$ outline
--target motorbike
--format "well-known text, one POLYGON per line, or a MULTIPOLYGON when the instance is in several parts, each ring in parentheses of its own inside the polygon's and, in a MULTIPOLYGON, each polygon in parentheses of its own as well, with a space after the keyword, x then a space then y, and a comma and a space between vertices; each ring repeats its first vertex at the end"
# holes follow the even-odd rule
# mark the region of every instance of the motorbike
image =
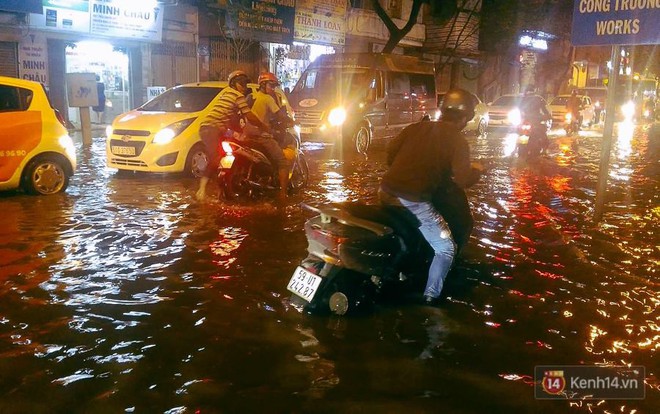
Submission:
POLYGON ((581 120, 579 116, 574 116, 573 112, 567 112, 565 115, 565 123, 564 128, 567 134, 571 134, 579 132, 581 125, 581 120))
MULTIPOLYGON (((303 208, 316 214, 305 222, 305 233, 308 241, 307 256, 295 270, 287 285, 287 289, 292 293, 291 302, 308 313, 344 315, 368 311, 382 298, 399 296, 404 292, 423 288, 433 256, 433 251, 420 232, 418 219, 404 207, 350 203, 327 204, 318 206, 302 204, 303 208)), ((448 223, 459 252, 467 242, 473 226, 473 220, 464 190, 455 185, 447 185, 433 197, 432 202, 448 223)))
POLYGON ((548 127, 545 122, 533 122, 526 120, 521 123, 518 129, 518 138, 516 146, 516 152, 519 157, 524 158, 528 158, 541 155, 547 148, 549 144, 547 133, 548 127))
MULTIPOLYGON (((268 196, 279 189, 278 169, 260 149, 244 137, 228 137, 221 141, 220 160, 217 179, 220 190, 219 197, 227 201, 243 201, 258 200, 268 196)), ((309 168, 304 154, 301 148, 301 137, 283 121, 277 121, 272 126, 274 136, 283 147, 287 158, 293 159, 289 173, 288 193, 294 193, 307 186, 309 179, 309 168)))

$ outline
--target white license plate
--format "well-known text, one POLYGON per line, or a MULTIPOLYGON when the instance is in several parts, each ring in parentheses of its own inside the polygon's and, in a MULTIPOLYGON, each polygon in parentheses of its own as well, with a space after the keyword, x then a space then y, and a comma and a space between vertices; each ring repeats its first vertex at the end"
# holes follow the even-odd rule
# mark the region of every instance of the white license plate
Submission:
POLYGON ((311 127, 301 127, 300 129, 300 133, 303 134, 311 134, 313 130, 313 128, 311 127))
POLYGON ((113 146, 111 148, 112 153, 116 155, 135 155, 135 148, 133 147, 113 146))
POLYGON ((299 266, 295 271, 290 280, 287 287, 288 290, 293 293, 309 302, 312 300, 322 280, 322 278, 314 274, 299 266))

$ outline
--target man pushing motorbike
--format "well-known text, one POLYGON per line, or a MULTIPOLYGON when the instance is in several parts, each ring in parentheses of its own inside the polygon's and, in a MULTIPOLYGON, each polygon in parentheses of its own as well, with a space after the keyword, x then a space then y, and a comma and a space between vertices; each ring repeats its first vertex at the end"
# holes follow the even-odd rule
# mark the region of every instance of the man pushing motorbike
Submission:
POLYGON ((237 70, 230 73, 228 77, 228 87, 224 88, 216 98, 212 109, 201 122, 199 134, 206 148, 208 163, 200 180, 200 185, 195 197, 200 201, 205 198, 207 185, 210 177, 217 172, 220 156, 218 149, 219 143, 223 136, 233 132, 241 132, 246 120, 263 132, 269 132, 268 128, 250 109, 245 98, 248 88, 249 79, 245 71, 237 70))
POLYGON ((474 115, 474 104, 470 93, 461 89, 452 89, 445 95, 441 108, 442 117, 439 122, 420 121, 405 128, 388 146, 387 153, 388 170, 383 177, 379 192, 380 202, 387 205, 402 206, 416 216, 420 223, 420 231, 435 253, 429 269, 427 282, 423 295, 423 303, 431 305, 436 304, 440 296, 443 285, 456 253, 456 246, 447 222, 433 204, 433 196, 445 188, 455 185, 461 188, 466 188, 477 182, 483 169, 479 164, 470 164, 469 144, 461 132, 474 115))

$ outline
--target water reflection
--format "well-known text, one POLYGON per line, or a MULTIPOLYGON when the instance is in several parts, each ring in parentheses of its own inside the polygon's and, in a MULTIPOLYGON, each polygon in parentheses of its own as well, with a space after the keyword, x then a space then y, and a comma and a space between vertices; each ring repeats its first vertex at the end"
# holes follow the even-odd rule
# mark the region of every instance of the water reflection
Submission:
POLYGON ((649 130, 636 129, 628 141, 617 138, 617 156, 611 171, 627 179, 611 179, 605 221, 598 226, 590 222, 602 140, 596 131, 585 131, 578 137, 553 136, 549 155, 532 164, 505 157, 511 136, 469 137, 474 158, 492 160, 492 167, 483 181, 469 191, 476 223, 472 240, 446 281, 447 300, 439 310, 401 301, 380 304, 375 314, 346 319, 302 315, 287 302, 286 281, 305 254, 306 242, 302 229, 307 215, 294 203, 357 200, 373 202, 384 167, 385 153, 377 147, 369 158, 335 154, 331 147, 309 149, 312 185, 287 208, 194 203, 195 180, 177 176, 121 175, 104 167, 102 144, 80 150, 81 169, 65 195, 40 199, 16 194, 0 196, 4 217, 0 232, 0 346, 5 378, 21 378, 2 383, 5 398, 22 412, 106 411, 111 412, 258 412, 267 407, 270 412, 352 411, 357 406, 364 412, 437 412, 439 405, 447 412, 566 412, 568 406, 584 412, 652 412, 660 403, 660 388, 655 357, 660 345, 657 239, 657 180, 650 166, 657 164, 657 145, 648 138, 649 130), (630 364, 647 366, 647 399, 639 401, 585 401, 551 404, 533 399, 533 367, 542 364, 630 364))

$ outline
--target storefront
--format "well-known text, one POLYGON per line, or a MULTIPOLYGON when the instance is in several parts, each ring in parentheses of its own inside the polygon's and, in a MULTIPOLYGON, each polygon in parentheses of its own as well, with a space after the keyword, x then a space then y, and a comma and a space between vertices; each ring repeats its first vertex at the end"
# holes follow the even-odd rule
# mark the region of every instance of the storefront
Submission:
POLYGON ((24 36, 19 43, 19 77, 37 80, 47 85, 54 104, 74 126, 79 127, 79 112, 77 108, 69 108, 67 101, 66 73, 94 73, 105 86, 106 104, 100 114, 92 114, 92 120, 97 122, 110 121, 114 116, 143 102, 149 78, 145 81, 143 71, 145 56, 148 62, 149 44, 162 41, 162 32, 164 8, 155 0, 143 0, 139 2, 127 2, 123 0, 73 0, 65 2, 54 0, 42 0, 42 13, 29 13, 27 22, 30 36, 24 36))

